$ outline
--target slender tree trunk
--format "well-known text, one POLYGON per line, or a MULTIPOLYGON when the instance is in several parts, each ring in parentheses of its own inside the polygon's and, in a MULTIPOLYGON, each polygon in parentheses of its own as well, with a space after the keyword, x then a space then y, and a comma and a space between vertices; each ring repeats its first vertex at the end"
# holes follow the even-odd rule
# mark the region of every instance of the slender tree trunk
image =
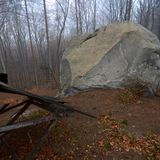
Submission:
POLYGON ((131 17, 132 4, 132 0, 127 0, 126 2, 126 6, 124 19, 125 21, 129 21, 131 17))
POLYGON ((75 0, 75 5, 76 19, 76 31, 78 37, 79 34, 79 22, 78 13, 77 0, 75 0))
POLYGON ((82 21, 81 8, 81 2, 82 1, 78 0, 78 10, 79 24, 79 33, 82 34, 83 32, 83 27, 82 24, 83 26, 82 21))
POLYGON ((49 71, 49 75, 50 73, 51 68, 52 70, 51 62, 50 47, 49 42, 49 38, 48 23, 47 13, 46 4, 46 0, 43 0, 44 14, 45 21, 45 25, 46 35, 47 47, 46 52, 47 50, 47 56, 46 54, 48 66, 49 68, 48 67, 49 71))
POLYGON ((133 1, 132 3, 132 0, 129 0, 128 6, 129 4, 128 9, 128 15, 127 20, 130 21, 131 17, 132 5, 133 1))
MULTIPOLYGON (((7 59, 5 47, 3 41, 1 37, 0 38, 0 50, 1 48, 0 53, 0 62, 2 67, 2 71, 3 73, 7 73, 7 66, 6 68, 7 64, 7 59)), ((0 69, 0 71, 1 71, 1 70, 0 69)))
POLYGON ((29 35, 30 44, 32 57, 34 62, 32 62, 34 73, 35 83, 38 88, 38 80, 36 70, 37 62, 35 54, 34 56, 33 46, 31 34, 30 24, 29 20, 28 9, 27 2, 28 1, 24 0, 25 2, 25 8, 27 20, 28 29, 29 35))
POLYGON ((93 33, 96 29, 96 18, 97 6, 97 2, 98 1, 94 0, 94 8, 93 21, 93 33))

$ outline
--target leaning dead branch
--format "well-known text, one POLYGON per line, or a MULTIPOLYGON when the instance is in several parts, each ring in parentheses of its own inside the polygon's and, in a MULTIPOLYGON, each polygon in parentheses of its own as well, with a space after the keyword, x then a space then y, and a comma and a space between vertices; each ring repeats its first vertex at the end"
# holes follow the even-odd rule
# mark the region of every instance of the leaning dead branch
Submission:
POLYGON ((27 159, 28 160, 33 160, 35 156, 38 152, 45 140, 49 132, 56 123, 56 119, 63 116, 67 115, 70 113, 76 113, 92 118, 96 118, 96 117, 87 113, 80 111, 64 104, 66 103, 64 102, 59 99, 54 97, 40 96, 23 90, 14 88, 2 82, 0 82, 0 92, 10 93, 15 94, 26 96, 28 98, 23 101, 15 105, 6 104, 0 107, 0 115, 1 115, 13 109, 17 108, 18 111, 16 113, 4 126, 0 127, 0 141, 5 147, 12 155, 13 159, 18 160, 19 158, 15 151, 14 150, 9 144, 6 140, 4 136, 9 133, 12 133, 14 130, 26 127, 33 126, 40 124, 40 123, 49 122, 43 133, 39 139, 37 141, 27 159), (26 120, 19 122, 17 122, 18 118, 32 105, 30 104, 36 105, 36 106, 45 110, 51 113, 52 116, 47 117, 43 117, 39 119, 33 120, 26 120))

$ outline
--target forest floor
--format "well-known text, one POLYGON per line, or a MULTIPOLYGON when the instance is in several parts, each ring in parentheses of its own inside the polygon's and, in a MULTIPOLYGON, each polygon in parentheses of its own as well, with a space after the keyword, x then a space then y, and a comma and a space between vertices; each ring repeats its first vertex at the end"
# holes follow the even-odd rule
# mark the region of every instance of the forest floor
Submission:
MULTIPOLYGON (((51 131, 45 143, 35 159, 38 160, 108 160, 147 160, 160 160, 160 98, 156 97, 146 97, 134 95, 134 94, 127 90, 99 89, 83 92, 76 95, 63 98, 66 104, 85 112, 89 113, 98 117, 97 119, 92 119, 76 113, 72 114, 68 117, 60 119, 55 127, 51 131)), ((46 124, 42 124, 35 127, 30 127, 23 129, 16 130, 12 134, 8 134, 6 138, 10 144, 14 147, 22 160, 26 160, 26 157, 34 143, 43 130, 46 124)), ((14 103, 18 101, 22 98, 8 94, 0 94, 0 104, 3 103, 10 102, 14 103)), ((54 96, 55 92, 54 90, 41 89, 37 90, 35 89, 31 92, 44 95, 54 96)), ((0 160, 8 160, 12 158, 1 145, 0 148, 0 160)), ((42 112, 38 111, 30 112, 30 118, 36 118, 38 113, 40 116, 42 112)), ((7 118, 5 117, 1 117, 1 123, 7 118)))

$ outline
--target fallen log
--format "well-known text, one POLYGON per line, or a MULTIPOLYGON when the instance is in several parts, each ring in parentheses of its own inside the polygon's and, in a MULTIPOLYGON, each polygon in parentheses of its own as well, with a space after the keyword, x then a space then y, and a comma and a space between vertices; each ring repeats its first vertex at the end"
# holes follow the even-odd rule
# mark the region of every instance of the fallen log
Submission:
POLYGON ((19 157, 14 150, 9 144, 6 140, 4 136, 9 132, 13 133, 12 132, 12 131, 17 129, 35 125, 39 124, 43 122, 50 122, 48 126, 45 128, 43 133, 34 146, 32 150, 27 159, 28 160, 33 160, 35 156, 38 152, 44 142, 52 127, 56 124, 56 120, 59 116, 70 113, 75 112, 79 113, 79 114, 87 116, 91 118, 96 118, 96 117, 87 113, 78 110, 66 105, 62 100, 54 97, 41 96, 19 89, 17 89, 6 84, 0 81, 0 92, 16 94, 25 96, 28 98, 23 101, 15 105, 10 106, 9 104, 4 105, 0 106, 0 114, 2 114, 11 110, 12 109, 20 107, 20 108, 17 112, 8 123, 4 126, 0 127, 0 141, 12 155, 12 159, 19 160, 19 157), (52 113, 52 117, 43 117, 39 119, 35 120, 24 121, 20 122, 16 122, 21 115, 29 108, 31 104, 35 105, 47 111, 52 113))
POLYGON ((43 102, 50 102, 61 101, 57 98, 54 97, 50 98, 52 97, 47 98, 49 97, 45 97, 38 95, 25 91, 24 90, 15 88, 8 85, 2 82, 0 82, 0 92, 11 93, 21 95, 26 96, 33 99, 43 102))
POLYGON ((53 116, 47 116, 49 117, 44 117, 34 120, 18 122, 10 125, 5 125, 7 126, 0 127, 0 133, 6 132, 14 130, 21 128, 32 126, 34 126, 41 123, 46 122, 48 122, 54 119, 53 116))
POLYGON ((64 113, 76 112, 83 115, 93 118, 97 118, 94 116, 89 114, 78 110, 64 104, 63 104, 64 102, 57 98, 53 97, 49 97, 37 95, 20 89, 14 88, 2 82, 0 82, 0 92, 10 93, 26 96, 33 101, 32 104, 34 104, 44 109, 57 115, 64 113))

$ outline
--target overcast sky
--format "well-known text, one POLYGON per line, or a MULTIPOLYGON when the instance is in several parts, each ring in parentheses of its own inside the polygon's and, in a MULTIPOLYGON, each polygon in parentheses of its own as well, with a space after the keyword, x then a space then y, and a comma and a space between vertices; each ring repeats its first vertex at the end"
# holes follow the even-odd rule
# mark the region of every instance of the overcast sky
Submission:
POLYGON ((56 0, 46 0, 47 5, 53 5, 54 4, 56 0))

